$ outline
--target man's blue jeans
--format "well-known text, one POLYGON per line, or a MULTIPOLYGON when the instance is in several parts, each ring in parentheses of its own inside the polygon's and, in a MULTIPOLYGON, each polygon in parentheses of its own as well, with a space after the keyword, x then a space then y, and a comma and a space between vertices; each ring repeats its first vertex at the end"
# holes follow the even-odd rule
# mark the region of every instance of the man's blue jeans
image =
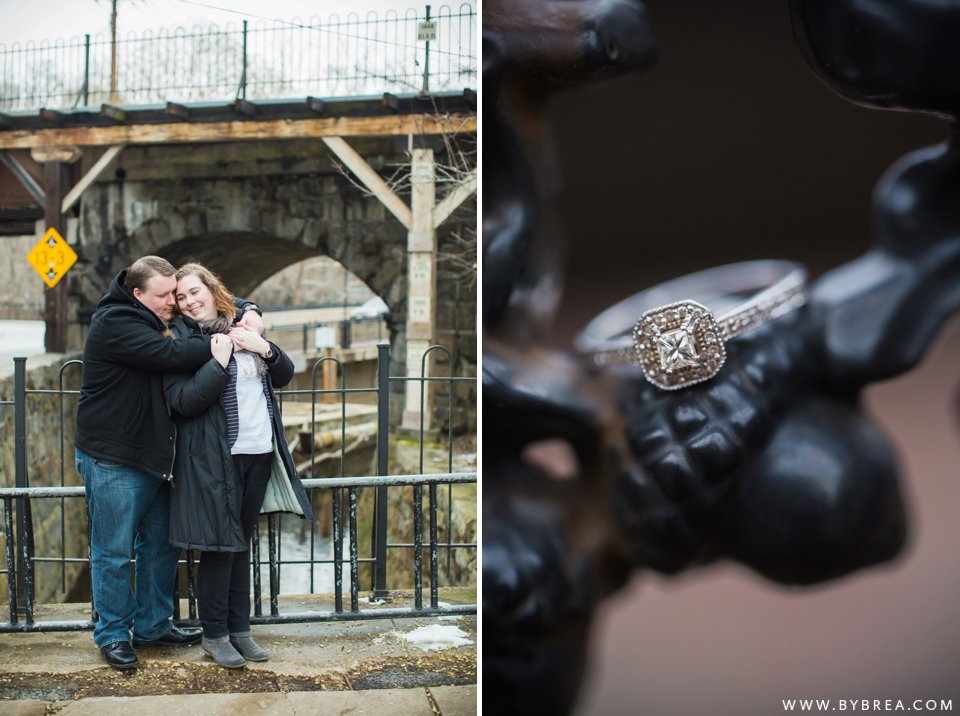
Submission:
POLYGON ((90 517, 92 580, 94 604, 99 616, 93 634, 98 648, 119 641, 129 641, 132 633, 134 639, 149 641, 166 634, 172 626, 173 600, 172 593, 180 548, 171 546, 168 540, 169 512, 169 483, 129 466, 94 458, 77 449, 76 458, 77 468, 83 478, 90 517), (135 592, 130 585, 131 546, 135 552, 135 592))

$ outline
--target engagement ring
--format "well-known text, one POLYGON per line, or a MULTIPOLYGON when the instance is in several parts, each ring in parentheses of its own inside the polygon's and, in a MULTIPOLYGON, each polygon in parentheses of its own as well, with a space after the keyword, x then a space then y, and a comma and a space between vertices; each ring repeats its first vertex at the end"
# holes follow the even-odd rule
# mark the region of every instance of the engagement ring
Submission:
POLYGON ((592 320, 576 338, 576 348, 598 366, 631 366, 640 368, 648 381, 664 390, 677 390, 708 380, 716 375, 726 360, 726 342, 775 319, 803 305, 806 299, 805 291, 806 271, 801 265, 790 261, 762 260, 725 265, 686 275, 640 292, 604 311, 592 320))

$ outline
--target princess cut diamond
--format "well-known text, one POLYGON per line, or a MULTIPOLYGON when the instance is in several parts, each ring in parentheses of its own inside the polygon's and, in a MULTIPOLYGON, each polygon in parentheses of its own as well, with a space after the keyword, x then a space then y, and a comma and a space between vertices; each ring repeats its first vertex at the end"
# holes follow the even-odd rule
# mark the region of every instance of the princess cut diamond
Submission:
POLYGON ((668 331, 660 336, 658 342, 658 347, 661 369, 666 372, 690 366, 695 366, 699 364, 696 341, 693 334, 684 329, 680 329, 668 331))
POLYGON ((636 323, 634 330, 634 341, 637 355, 648 380, 662 389, 674 390, 705 381, 716 375, 726 358, 723 342, 716 339, 719 330, 713 314, 705 307, 694 301, 682 301, 645 312, 636 323))

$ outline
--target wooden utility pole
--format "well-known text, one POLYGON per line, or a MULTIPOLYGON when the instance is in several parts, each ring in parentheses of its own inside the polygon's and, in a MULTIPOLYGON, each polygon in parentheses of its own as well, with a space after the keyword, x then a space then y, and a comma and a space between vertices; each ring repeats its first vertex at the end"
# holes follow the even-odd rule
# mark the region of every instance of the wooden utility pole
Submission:
POLYGON ((111 17, 110 25, 111 29, 111 79, 110 104, 116 104, 118 99, 117 88, 117 6, 118 0, 112 0, 111 17))
MULTIPOLYGON (((70 187, 69 180, 70 165, 62 161, 52 160, 44 163, 45 187, 45 199, 44 206, 46 228, 55 228, 62 237, 66 238, 66 219, 62 211, 63 199, 70 187)), ((46 324, 45 339, 45 351, 49 353, 65 353, 67 348, 67 281, 60 281, 52 288, 46 288, 44 293, 45 299, 44 316, 46 324)))

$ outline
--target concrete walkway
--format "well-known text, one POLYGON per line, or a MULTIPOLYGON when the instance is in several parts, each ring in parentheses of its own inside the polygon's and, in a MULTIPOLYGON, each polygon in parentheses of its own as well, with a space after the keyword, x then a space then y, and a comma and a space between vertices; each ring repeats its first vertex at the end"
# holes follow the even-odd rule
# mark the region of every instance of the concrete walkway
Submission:
POLYGON ((442 686, 429 688, 344 692, 309 692, 123 697, 101 697, 69 702, 47 702, 35 700, 0 701, 0 712, 7 716, 46 716, 51 713, 66 716, 149 716, 155 714, 166 716, 245 716, 252 713, 297 715, 301 716, 349 714, 353 716, 394 716, 399 715, 422 716, 463 716, 477 713, 477 686, 442 686))
MULTIPOLYGON (((91 632, 0 634, 0 713, 21 716, 48 714, 161 714, 165 716, 263 713, 276 714, 349 714, 469 716, 476 713, 476 616, 370 619, 362 621, 253 626, 255 639, 270 652, 270 660, 235 670, 223 669, 211 661, 198 645, 181 649, 141 649, 139 669, 121 673, 106 666, 93 644, 91 632)), ((86 605, 38 606, 36 621, 87 619, 90 615, 86 605)), ((280 613, 327 610, 329 606, 323 597, 281 597, 280 613)), ((473 601, 475 594, 443 592, 441 602, 473 601)))

